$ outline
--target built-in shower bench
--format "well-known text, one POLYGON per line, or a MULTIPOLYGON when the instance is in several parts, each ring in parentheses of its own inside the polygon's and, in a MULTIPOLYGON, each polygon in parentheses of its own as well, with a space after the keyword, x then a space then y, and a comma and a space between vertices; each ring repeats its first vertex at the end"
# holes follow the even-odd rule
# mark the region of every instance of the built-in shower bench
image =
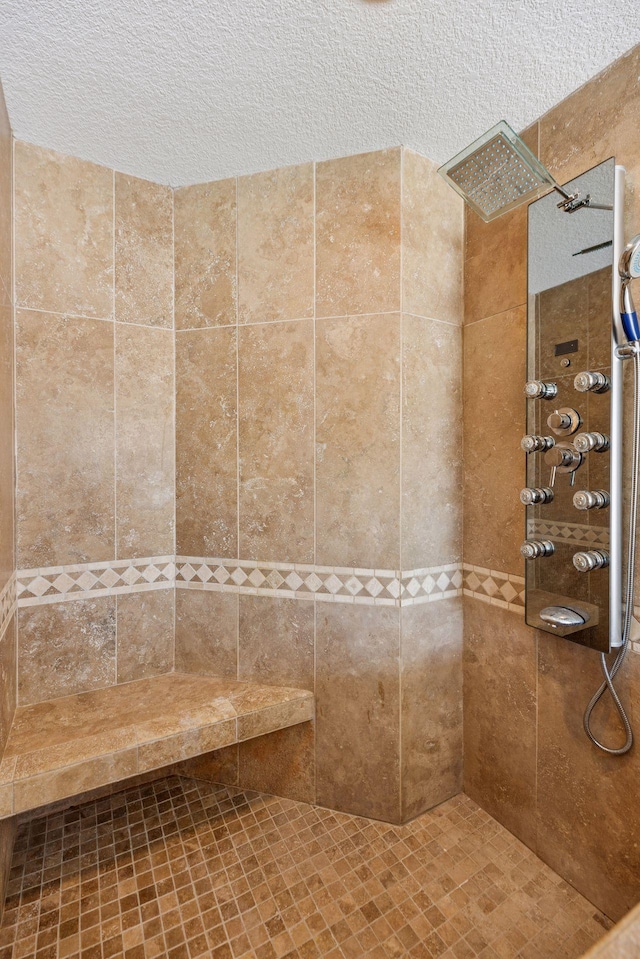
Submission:
POLYGON ((0 820, 149 772, 210 751, 244 741, 313 719, 314 697, 309 691, 225 680, 181 673, 165 675, 17 708, 0 766, 0 820))

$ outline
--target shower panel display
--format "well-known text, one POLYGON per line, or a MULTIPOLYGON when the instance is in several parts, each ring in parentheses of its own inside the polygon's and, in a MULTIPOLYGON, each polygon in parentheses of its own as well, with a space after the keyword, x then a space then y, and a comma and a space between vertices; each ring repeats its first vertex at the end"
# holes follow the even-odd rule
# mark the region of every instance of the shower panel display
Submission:
POLYGON ((614 203, 623 173, 612 158, 565 185, 570 191, 593 197, 594 204, 567 213, 554 192, 530 204, 528 236, 528 314, 526 402, 528 430, 521 443, 526 455, 526 485, 520 496, 526 515, 525 539, 521 551, 526 559, 526 623, 607 653, 620 642, 621 576, 621 362, 613 353, 612 317, 618 310, 617 281, 614 276, 621 235, 620 204, 614 203))

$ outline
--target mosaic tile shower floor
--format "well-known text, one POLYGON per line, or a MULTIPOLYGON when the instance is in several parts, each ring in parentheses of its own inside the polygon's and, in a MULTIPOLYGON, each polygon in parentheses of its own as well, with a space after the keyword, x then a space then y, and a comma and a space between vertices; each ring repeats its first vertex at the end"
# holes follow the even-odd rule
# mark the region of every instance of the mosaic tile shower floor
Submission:
POLYGON ((173 777, 137 787, 22 825, 15 848, 8 899, 0 937, 0 959, 76 959, 136 959, 213 957, 217 959, 292 957, 338 959, 413 957, 457 959, 575 959, 612 924, 469 798, 460 795, 407 825, 396 827, 291 801, 173 777))

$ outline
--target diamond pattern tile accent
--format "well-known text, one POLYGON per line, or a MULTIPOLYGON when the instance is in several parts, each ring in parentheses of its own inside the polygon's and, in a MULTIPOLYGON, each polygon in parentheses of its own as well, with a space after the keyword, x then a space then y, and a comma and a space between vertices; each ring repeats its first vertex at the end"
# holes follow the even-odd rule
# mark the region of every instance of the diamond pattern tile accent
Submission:
POLYGON ((9 579, 0 593, 0 638, 3 636, 17 608, 17 585, 15 573, 9 579))
POLYGON ((22 824, 15 844, 5 914, 0 933, 0 954, 7 959, 242 959, 517 959, 576 959, 613 925, 609 920, 469 798, 461 794, 403 826, 395 826, 288 800, 174 777, 163 779, 22 824))

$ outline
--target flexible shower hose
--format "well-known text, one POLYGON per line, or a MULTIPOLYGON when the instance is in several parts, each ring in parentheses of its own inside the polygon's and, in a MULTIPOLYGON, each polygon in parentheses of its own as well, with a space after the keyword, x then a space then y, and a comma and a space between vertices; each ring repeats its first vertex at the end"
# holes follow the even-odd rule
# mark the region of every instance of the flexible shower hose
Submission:
POLYGON ((634 602, 636 535, 636 529, 638 506, 638 476, 640 469, 640 353, 637 349, 633 356, 634 376, 633 432, 631 490, 628 539, 628 556, 626 580, 626 595, 622 634, 622 643, 609 670, 605 653, 601 654, 601 663, 604 680, 588 704, 584 716, 584 729, 589 738, 596 747, 609 755, 623 755, 629 751, 633 744, 633 731, 623 705, 613 684, 613 680, 622 665, 628 650, 634 602), (591 730, 591 719, 594 708, 608 688, 623 725, 626 737, 623 745, 618 748, 609 747, 599 741, 591 730))

